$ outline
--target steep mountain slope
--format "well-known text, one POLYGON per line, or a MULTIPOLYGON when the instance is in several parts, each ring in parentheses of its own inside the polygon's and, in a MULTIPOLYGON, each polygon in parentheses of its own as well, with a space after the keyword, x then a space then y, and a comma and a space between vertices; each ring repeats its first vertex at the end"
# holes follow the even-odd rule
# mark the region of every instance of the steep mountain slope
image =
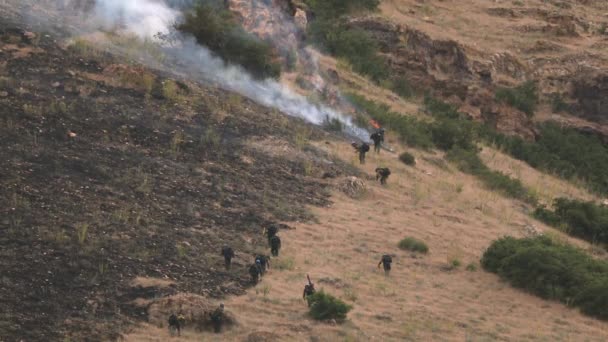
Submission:
MULTIPOLYGON (((528 124, 524 117, 511 110, 491 108, 495 86, 514 86, 529 80, 537 81, 544 105, 540 111, 546 119, 551 112, 566 115, 571 114, 593 121, 605 122, 606 115, 602 101, 606 98, 606 78, 605 71, 608 66, 607 42, 608 6, 605 1, 577 1, 573 2, 555 1, 486 1, 478 0, 456 1, 430 1, 388 0, 380 2, 381 15, 389 20, 388 26, 376 21, 377 29, 372 24, 370 29, 383 43, 383 50, 389 54, 392 68, 414 78, 413 83, 432 84, 445 97, 455 96, 452 100, 473 117, 492 114, 495 120, 509 121, 505 129, 520 133, 528 124)), ((596 126, 579 121, 578 126, 596 126)), ((364 20, 357 25, 370 25, 364 20)))
POLYGON ((1 226, 2 264, 0 337, 4 340, 59 340, 65 338, 88 340, 115 338, 128 321, 147 317, 146 311, 131 305, 135 298, 149 298, 186 291, 214 297, 242 293, 247 284, 246 269, 247 257, 239 260, 233 272, 218 271, 219 246, 231 243, 243 256, 262 247, 259 235, 263 226, 275 220, 310 220, 306 205, 328 205, 329 199, 321 175, 350 172, 326 154, 309 148, 287 158, 270 155, 256 145, 296 146, 298 138, 325 136, 323 132, 224 90, 174 80, 137 65, 130 65, 81 41, 65 47, 57 44, 57 36, 28 32, 16 26, 1 26, 0 31, 0 120, 2 133, 1 226), (137 276, 171 280, 169 288, 146 288, 132 282, 137 276))
MULTIPOLYGON (((0 7, 0 87, 1 185, 0 340, 168 341, 166 322, 169 313, 180 311, 188 316, 183 340, 275 341, 398 340, 607 340, 606 323, 584 316, 574 309, 520 292, 479 269, 478 260, 487 246, 502 235, 527 236, 542 233, 580 247, 599 258, 607 258, 603 250, 534 221, 529 215, 532 206, 500 196, 445 161, 442 152, 410 150, 418 159, 415 167, 404 166, 392 152, 369 156, 367 165, 359 165, 349 140, 212 85, 182 78, 142 66, 138 50, 154 49, 134 39, 98 32, 81 39, 68 39, 56 33, 30 32, 17 7, 0 7), (311 321, 300 294, 308 272, 317 285, 355 305, 353 311, 343 325, 311 321), (284 248, 262 283, 251 289, 246 270, 254 254, 267 251, 262 229, 271 222, 280 222, 284 248), (222 301, 236 323, 219 336, 210 332, 208 313, 222 301), (428 243, 431 253, 423 255, 398 250, 397 242, 411 235, 428 243), (357 200, 338 192, 352 176, 357 176, 367 188, 357 200), (219 247, 230 243, 237 251, 234 270, 224 272, 219 247), (375 267, 382 253, 395 255, 393 275, 386 279, 375 267), (394 170, 386 188, 374 182, 375 167, 384 165, 394 170), (123 38, 123 50, 109 50, 92 42, 123 38)), ((382 45, 395 69, 466 109, 472 90, 487 82, 484 69, 474 69, 502 47, 471 48, 478 37, 463 41, 426 27, 457 3, 446 1, 384 1, 381 13, 350 22, 376 35, 382 43, 406 39, 406 45, 382 45), (428 18, 414 19, 423 12, 428 18)), ((352 72, 342 63, 313 51, 306 51, 312 87, 298 90, 308 95, 327 86, 361 93, 400 112, 430 118, 417 112, 420 100, 405 100, 352 72)), ((580 187, 544 174, 485 146, 480 154, 487 164, 521 180, 547 203, 559 196, 596 199, 580 187)), ((529 118, 520 112, 502 117, 502 106, 495 124, 503 130, 533 137, 529 118)), ((528 76, 509 75, 514 66, 498 63, 491 68, 492 84, 516 84, 528 76)), ((486 1, 464 1, 461 15, 486 15, 486 1)), ((283 76, 286 84, 307 84, 294 73, 283 76)), ((387 142, 399 152, 405 151, 391 132, 387 142)), ((301 18, 301 7, 278 7, 301 18)), ((495 105, 490 91, 479 104, 495 105)), ((324 99, 348 107, 338 95, 324 99)), ((576 4, 576 10, 594 8, 576 4)), ((92 1, 66 1, 86 5, 92 1)), ((279 0, 262 3, 285 4, 279 0)))

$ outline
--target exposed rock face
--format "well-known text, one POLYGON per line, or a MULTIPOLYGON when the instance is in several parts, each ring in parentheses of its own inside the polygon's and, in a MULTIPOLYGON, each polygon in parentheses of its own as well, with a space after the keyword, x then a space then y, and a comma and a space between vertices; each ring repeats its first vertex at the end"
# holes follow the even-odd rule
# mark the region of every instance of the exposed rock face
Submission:
POLYGON ((407 27, 399 26, 378 17, 370 16, 351 20, 349 25, 366 30, 376 39, 382 52, 386 55, 390 67, 395 75, 406 78, 410 83, 458 107, 464 113, 474 120, 488 122, 504 133, 516 134, 532 140, 535 135, 530 119, 523 113, 509 106, 496 104, 493 89, 495 80, 506 80, 515 83, 524 81, 529 72, 528 66, 509 53, 502 53, 488 56, 483 60, 470 60, 469 55, 474 53, 455 41, 433 39, 423 32, 407 27))
POLYGON ((246 30, 257 35, 261 38, 273 41, 275 45, 284 56, 289 53, 298 49, 299 43, 303 35, 307 21, 303 22, 306 18, 306 14, 299 13, 299 22, 305 26, 295 24, 293 16, 297 14, 297 8, 293 5, 291 1, 283 0, 254 1, 246 0, 227 0, 228 8, 242 18, 241 23, 246 30))
POLYGON ((579 111, 584 112, 591 118, 598 121, 608 121, 608 73, 595 73, 593 74, 584 74, 572 81, 572 96, 577 102, 576 106, 579 111))

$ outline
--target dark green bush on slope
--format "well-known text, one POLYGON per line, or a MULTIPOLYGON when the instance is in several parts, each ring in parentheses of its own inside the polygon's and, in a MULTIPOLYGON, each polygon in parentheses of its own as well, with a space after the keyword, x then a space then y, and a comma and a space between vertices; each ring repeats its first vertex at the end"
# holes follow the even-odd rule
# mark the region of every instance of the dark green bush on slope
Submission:
POLYGON ((341 321, 345 319, 348 312, 353 308, 341 300, 321 290, 306 298, 310 308, 310 314, 314 319, 321 320, 328 320, 333 319, 341 321))
POLYGON ((538 97, 536 84, 532 81, 528 81, 514 88, 501 88, 496 91, 496 99, 506 103, 520 110, 530 117, 533 116, 535 110, 538 103, 538 97))
POLYGON ((413 166, 416 164, 416 160, 414 156, 410 153, 408 152, 404 152, 399 155, 399 160, 405 164, 408 165, 413 166))
POLYGON ((567 304, 579 307, 583 313, 608 321, 608 262, 596 260, 575 247, 557 243, 545 236, 532 238, 518 239, 507 237, 494 241, 484 254, 481 262, 485 270, 496 273, 516 287, 523 289, 544 298, 558 300, 567 304))
POLYGON ((375 82, 379 82, 389 77, 389 72, 385 59, 379 55, 379 49, 375 40, 364 30, 349 27, 346 21, 346 16, 355 11, 362 10, 375 10, 380 2, 376 0, 305 0, 314 15, 314 19, 309 24, 309 36, 313 43, 333 55, 348 61, 356 72, 368 76, 375 82))
POLYGON ((429 247, 422 241, 411 237, 407 237, 402 240, 398 243, 398 247, 403 250, 407 250, 415 252, 423 253, 424 254, 428 253, 429 247))
POLYGON ((554 201, 554 212, 545 208, 537 208, 533 214, 536 218, 548 224, 559 228, 563 228, 567 233, 594 243, 608 243, 608 208, 596 204, 592 202, 585 202, 573 199, 559 198, 554 201))
POLYGON ((185 13, 184 20, 178 27, 179 31, 187 32, 193 35, 199 43, 206 46, 223 59, 228 62, 241 65, 255 77, 260 78, 278 78, 281 72, 281 68, 274 50, 270 44, 243 30, 232 13, 224 8, 222 1, 214 0, 198 4, 193 11, 185 13))

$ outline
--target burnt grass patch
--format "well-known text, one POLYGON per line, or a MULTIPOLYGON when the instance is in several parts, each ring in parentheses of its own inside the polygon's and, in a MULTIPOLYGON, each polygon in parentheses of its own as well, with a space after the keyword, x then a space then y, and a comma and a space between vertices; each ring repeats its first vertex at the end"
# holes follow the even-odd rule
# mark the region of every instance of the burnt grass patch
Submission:
MULTIPOLYGON (((106 63, 75 54, 56 44, 52 37, 41 35, 36 42, 36 52, 16 55, 13 48, 29 48, 31 43, 22 38, 18 30, 0 26, 0 120, 0 270, 0 336, 7 340, 114 340, 132 323, 146 319, 146 309, 132 304, 136 298, 150 299, 181 292, 189 292, 213 298, 242 293, 249 284, 246 269, 249 255, 266 246, 262 231, 264 225, 276 220, 291 221, 313 219, 306 206, 324 206, 330 203, 327 181, 306 173, 298 160, 275 156, 248 146, 247 141, 271 136, 294 146, 294 130, 312 130, 311 139, 327 139, 330 134, 244 99, 231 106, 222 117, 217 115, 217 104, 236 96, 221 90, 184 83, 176 90, 183 95, 172 100, 151 96, 134 87, 116 86, 87 76, 92 74, 105 77, 106 63), (134 288, 129 284, 136 276, 169 279, 175 284, 165 288, 134 288), (219 254, 219 245, 231 244, 239 255, 231 272, 224 271, 219 254)), ((353 170, 336 161, 326 162, 328 157, 308 146, 304 152, 317 169, 334 174, 352 174, 353 170)), ((157 83, 165 79, 162 75, 154 74, 157 83)))

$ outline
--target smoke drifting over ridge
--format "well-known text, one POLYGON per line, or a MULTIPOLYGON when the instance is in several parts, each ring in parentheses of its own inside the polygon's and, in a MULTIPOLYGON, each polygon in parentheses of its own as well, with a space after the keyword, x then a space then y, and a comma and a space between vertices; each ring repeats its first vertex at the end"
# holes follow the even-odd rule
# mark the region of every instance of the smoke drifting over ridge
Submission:
MULTIPOLYGON (((160 42, 168 56, 179 65, 164 66, 168 69, 179 71, 194 80, 215 82, 222 88, 236 92, 266 106, 276 108, 291 116, 300 118, 317 125, 322 124, 326 119, 339 120, 343 125, 345 133, 367 142, 369 135, 368 131, 358 127, 352 122, 352 118, 325 106, 310 103, 305 97, 295 93, 275 80, 257 81, 241 67, 227 64, 206 48, 198 44, 193 37, 175 32, 174 26, 181 20, 181 9, 192 5, 192 0, 95 0, 91 17, 82 25, 94 25, 104 29, 119 28, 146 40, 155 40, 159 33, 164 34, 171 33, 178 37, 169 44, 160 42)), ((83 0, 55 0, 59 9, 68 12, 83 0)))

